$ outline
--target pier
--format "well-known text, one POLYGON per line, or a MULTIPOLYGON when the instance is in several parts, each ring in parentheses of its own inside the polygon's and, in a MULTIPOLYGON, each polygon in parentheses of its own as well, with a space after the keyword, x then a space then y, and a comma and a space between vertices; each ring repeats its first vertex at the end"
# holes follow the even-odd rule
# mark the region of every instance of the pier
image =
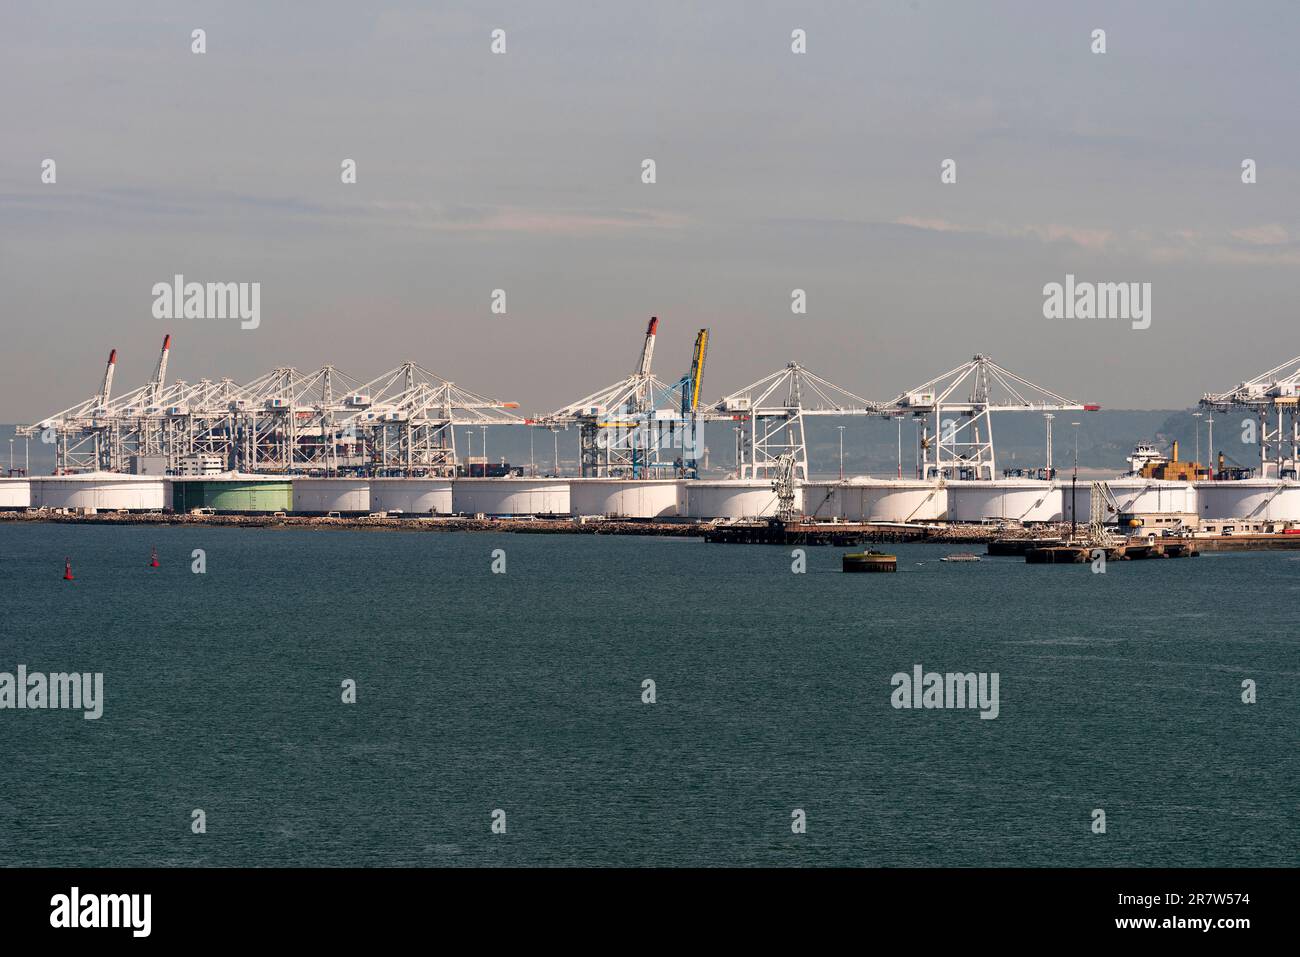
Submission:
POLYGON ((1132 539, 1116 544, 1064 544, 1027 548, 1023 553, 1027 564, 1067 564, 1088 563, 1095 560, 1097 551, 1103 552, 1107 561, 1120 561, 1190 557, 1197 557, 1200 553, 1198 541, 1190 539, 1161 539, 1153 542, 1146 539, 1132 539))

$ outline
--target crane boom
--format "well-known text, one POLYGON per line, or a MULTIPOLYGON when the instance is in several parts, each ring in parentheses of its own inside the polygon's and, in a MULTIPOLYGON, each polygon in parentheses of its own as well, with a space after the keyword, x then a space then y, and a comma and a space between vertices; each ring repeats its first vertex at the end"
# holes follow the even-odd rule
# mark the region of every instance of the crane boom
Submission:
POLYGON ((116 350, 112 348, 107 362, 100 391, 98 396, 97 403, 101 407, 107 405, 111 395, 111 391, 115 368, 116 358, 116 350))
POLYGON ((150 384, 152 396, 156 398, 162 391, 164 385, 170 345, 170 334, 165 334, 155 372, 150 384))
POLYGON ((706 358, 709 330, 705 328, 698 331, 693 350, 691 368, 683 387, 681 409, 683 415, 693 414, 697 411, 699 403, 699 396, 704 366, 706 358))
POLYGON ((650 373, 658 321, 658 317, 651 317, 646 333, 637 373, 641 377, 647 377, 650 373))

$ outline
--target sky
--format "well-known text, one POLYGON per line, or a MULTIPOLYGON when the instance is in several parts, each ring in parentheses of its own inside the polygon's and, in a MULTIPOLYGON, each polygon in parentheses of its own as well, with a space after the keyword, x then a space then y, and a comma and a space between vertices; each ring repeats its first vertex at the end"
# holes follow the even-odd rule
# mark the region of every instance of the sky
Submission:
POLYGON ((661 316, 655 368, 669 382, 687 370, 696 329, 712 330, 704 394, 716 399, 794 360, 867 399, 887 399, 980 353, 1065 396, 1114 408, 1180 409, 1300 353, 1295 275, 1300 262, 1300 86, 1293 47, 1300 21, 1297 3, 812 2, 499 3, 46 3, 6 0, 0 21, 0 422, 33 421, 95 394, 109 348, 120 350, 115 392, 148 380, 163 333, 174 335, 168 378, 251 380, 275 367, 332 365, 362 382, 411 359, 464 387, 544 414, 632 372, 647 317, 661 316), (180 273, 189 281, 261 283, 261 323, 154 318, 152 287, 180 273), (1044 287, 1070 274, 1082 281, 1151 283, 1151 323, 1043 317, 1044 287), (807 314, 791 313, 792 289, 806 290, 807 314), (506 290, 506 314, 491 313, 492 290, 506 290), (792 30, 806 30, 807 53, 792 53, 792 30), (1241 162, 1254 159, 1258 182, 1242 183, 1241 162), (356 183, 341 182, 343 160, 356 160, 356 183), (943 160, 956 161, 956 183, 941 183, 943 160), (192 30, 206 31, 206 53, 192 53, 192 30), (505 30, 506 53, 490 51, 494 29, 505 30), (1105 29, 1106 53, 1092 53, 1094 29, 1105 29), (57 181, 42 183, 42 161, 53 158, 57 181), (645 158, 655 160, 656 182, 641 182, 645 158))

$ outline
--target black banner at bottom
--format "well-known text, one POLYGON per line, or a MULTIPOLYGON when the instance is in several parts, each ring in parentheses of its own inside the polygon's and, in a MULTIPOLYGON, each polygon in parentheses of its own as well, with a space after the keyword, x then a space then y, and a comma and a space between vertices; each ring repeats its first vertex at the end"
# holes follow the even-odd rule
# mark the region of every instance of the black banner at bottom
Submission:
POLYGON ((484 943, 518 935, 536 944, 557 938, 631 943, 649 934, 659 948, 686 939, 661 935, 689 924, 693 943, 717 935, 735 942, 790 932, 847 932, 860 939, 907 928, 937 940, 965 936, 971 945, 996 941, 1096 938, 1186 942, 1195 937, 1221 945, 1275 938, 1287 930, 1295 871, 1230 869, 966 870, 726 870, 92 869, 0 869, 0 919, 6 944, 40 937, 43 943, 101 944, 286 942, 327 944, 400 942, 434 932, 482 933, 484 943))

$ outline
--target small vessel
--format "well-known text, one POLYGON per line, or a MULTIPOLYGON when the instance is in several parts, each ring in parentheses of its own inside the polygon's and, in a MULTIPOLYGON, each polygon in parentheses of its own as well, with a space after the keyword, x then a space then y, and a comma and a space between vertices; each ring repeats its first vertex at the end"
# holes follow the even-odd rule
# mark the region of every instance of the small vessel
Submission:
POLYGON ((978 562, 982 559, 977 555, 972 553, 954 553, 939 559, 943 562, 978 562))
POLYGON ((1145 443, 1139 443, 1127 460, 1130 465, 1128 476, 1141 476, 1148 467, 1157 467, 1168 462, 1168 458, 1153 445, 1145 443))
POLYGON ((842 571, 856 573, 876 573, 897 572, 897 556, 870 550, 863 552, 855 553, 847 553, 842 556, 842 571))

